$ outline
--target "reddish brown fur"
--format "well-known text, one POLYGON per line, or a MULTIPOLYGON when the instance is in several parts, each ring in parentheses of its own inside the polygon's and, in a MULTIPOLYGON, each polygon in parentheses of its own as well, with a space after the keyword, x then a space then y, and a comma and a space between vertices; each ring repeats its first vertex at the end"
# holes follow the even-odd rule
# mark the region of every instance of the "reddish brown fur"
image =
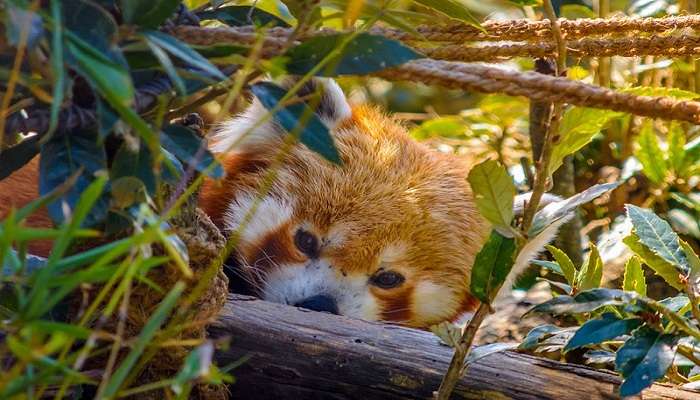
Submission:
MULTIPOLYGON (((26 165, 5 179, 0 181, 0 220, 4 219, 8 214, 12 208, 19 209, 26 205, 39 196, 38 185, 38 180, 39 158, 35 157, 26 165)), ((52 223, 48 215, 47 210, 42 208, 27 218, 26 226, 40 228, 50 227, 52 223)), ((37 240, 30 243, 28 249, 30 253, 45 257, 49 255, 52 245, 52 241, 48 240, 37 240)))

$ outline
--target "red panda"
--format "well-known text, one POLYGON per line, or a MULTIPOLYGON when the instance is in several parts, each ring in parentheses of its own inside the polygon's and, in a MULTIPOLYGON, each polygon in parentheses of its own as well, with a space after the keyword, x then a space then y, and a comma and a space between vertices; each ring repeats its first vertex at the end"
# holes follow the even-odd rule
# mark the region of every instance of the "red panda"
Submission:
MULTIPOLYGON (((265 300, 369 320, 386 321, 424 329, 439 322, 454 320, 475 309, 478 302, 469 292, 470 271, 475 258, 491 228, 478 212, 466 179, 470 166, 463 158, 439 152, 413 140, 402 125, 376 108, 365 105, 351 107, 337 84, 333 80, 315 79, 305 83, 298 96, 320 93, 320 99, 314 111, 330 130, 342 160, 341 165, 332 164, 303 145, 292 146, 285 157, 278 157, 288 134, 274 121, 258 123, 268 112, 256 99, 244 113, 219 127, 210 146, 226 169, 225 179, 205 181, 198 203, 225 235, 241 231, 234 256, 240 277, 256 295, 265 300), (276 177, 263 197, 257 198, 271 168, 275 168, 276 177)), ((36 165, 35 161, 0 184, 0 218, 6 215, 9 206, 19 206, 36 196, 36 165), (19 194, 24 189, 32 193, 19 194)), ((551 227, 523 252, 516 263, 523 266, 556 232, 558 225, 551 227)), ((43 214, 31 223, 48 225, 48 218, 43 214)), ((49 253, 45 245, 32 249, 41 254, 49 253)), ((521 197, 516 204, 522 208, 521 197)))

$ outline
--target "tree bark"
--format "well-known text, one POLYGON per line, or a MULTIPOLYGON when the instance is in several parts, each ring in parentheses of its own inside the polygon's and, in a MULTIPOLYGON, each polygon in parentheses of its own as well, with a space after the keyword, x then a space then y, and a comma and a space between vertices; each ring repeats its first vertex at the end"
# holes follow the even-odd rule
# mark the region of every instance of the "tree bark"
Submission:
MULTIPOLYGON (((232 295, 223 310, 217 323, 210 328, 210 335, 215 338, 231 336, 230 348, 216 352, 217 363, 222 366, 249 357, 242 365, 232 371, 237 382, 231 386, 233 399, 429 399, 437 388, 450 360, 452 349, 439 343, 437 337, 428 332, 386 324, 374 323, 271 303, 240 295, 232 295)), ((472 364, 454 392, 453 398, 478 399, 604 399, 619 398, 616 394, 620 381, 616 375, 581 366, 567 364, 508 351, 489 355, 472 364)), ((700 394, 656 383, 644 392, 644 399, 700 399, 700 394)))

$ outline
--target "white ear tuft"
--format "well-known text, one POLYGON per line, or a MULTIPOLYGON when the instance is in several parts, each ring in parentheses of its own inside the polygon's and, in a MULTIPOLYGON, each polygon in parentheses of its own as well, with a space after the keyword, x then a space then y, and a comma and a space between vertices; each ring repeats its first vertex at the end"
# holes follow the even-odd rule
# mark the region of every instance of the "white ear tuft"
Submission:
MULTIPOLYGON (((224 123, 217 129, 212 139, 211 151, 218 153, 236 151, 253 145, 265 143, 279 139, 285 133, 284 129, 271 119, 261 124, 260 120, 267 115, 268 111, 257 99, 253 99, 252 103, 243 113, 224 123)), ((296 95, 303 98, 309 98, 317 94, 320 98, 306 103, 315 105, 314 111, 327 127, 332 130, 342 121, 351 116, 351 109, 342 90, 334 80, 327 78, 314 78, 306 82, 297 92, 296 95)), ((289 90, 297 82, 297 78, 288 78, 281 85, 289 90)))

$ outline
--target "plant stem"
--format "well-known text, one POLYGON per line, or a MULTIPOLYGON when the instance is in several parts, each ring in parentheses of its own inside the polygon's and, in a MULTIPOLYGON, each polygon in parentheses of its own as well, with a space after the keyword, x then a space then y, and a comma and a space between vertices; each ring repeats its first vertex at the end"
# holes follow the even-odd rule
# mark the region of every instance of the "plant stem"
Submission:
MULTIPOLYGON (((527 235, 542 196, 546 188, 549 172, 549 166, 553 145, 559 129, 559 125, 563 111, 563 103, 554 103, 551 112, 543 143, 541 154, 537 162, 532 194, 524 214, 521 226, 522 237, 527 239, 527 235)), ((465 328, 453 355, 451 362, 435 395, 435 400, 448 400, 462 375, 466 358, 470 351, 477 331, 485 318, 491 311, 491 304, 481 303, 469 323, 465 328)), ((566 47, 558 21, 552 5, 551 0, 544 0, 544 7, 545 13, 552 26, 552 32, 558 48, 557 67, 557 74, 561 75, 565 69, 566 63, 566 47)), ((521 251, 527 240, 518 240, 518 248, 516 254, 521 251)), ((493 292, 492 299, 496 297, 502 287, 497 287, 493 292)))

